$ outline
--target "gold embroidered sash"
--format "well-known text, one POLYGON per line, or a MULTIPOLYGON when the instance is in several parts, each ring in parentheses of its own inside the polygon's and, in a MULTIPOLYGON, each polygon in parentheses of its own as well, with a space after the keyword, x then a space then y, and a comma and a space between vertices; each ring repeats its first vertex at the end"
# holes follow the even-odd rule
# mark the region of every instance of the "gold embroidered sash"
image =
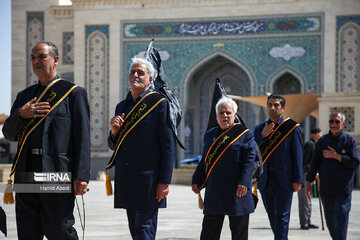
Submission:
POLYGON ((204 188, 207 180, 210 174, 214 167, 228 147, 242 136, 246 132, 250 130, 238 123, 236 123, 224 132, 213 142, 208 151, 204 159, 205 169, 200 169, 199 173, 198 182, 198 186, 200 186, 200 189, 204 188))
POLYGON ((261 153, 263 161, 263 166, 269 157, 273 152, 281 143, 299 124, 290 118, 286 118, 281 122, 266 140, 261 146, 261 153))
POLYGON ((41 94, 37 100, 36 99, 36 103, 43 101, 49 102, 50 106, 50 110, 46 113, 44 117, 27 119, 25 125, 19 133, 18 138, 17 150, 11 170, 10 177, 14 174, 17 165, 24 146, 26 141, 28 137, 53 110, 78 86, 66 80, 59 78, 50 83, 41 94))
POLYGON ((166 99, 162 95, 156 92, 150 92, 143 97, 131 110, 127 115, 124 120, 124 122, 119 131, 117 135, 117 141, 115 146, 115 150, 106 168, 107 171, 115 165, 115 160, 121 145, 125 138, 136 125, 143 119, 161 102, 166 99))

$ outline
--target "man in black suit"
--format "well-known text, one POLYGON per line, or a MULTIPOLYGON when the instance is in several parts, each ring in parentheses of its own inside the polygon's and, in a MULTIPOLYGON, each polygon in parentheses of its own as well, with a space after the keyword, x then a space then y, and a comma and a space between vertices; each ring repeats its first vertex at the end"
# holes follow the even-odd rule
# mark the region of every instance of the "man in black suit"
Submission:
MULTIPOLYGON (((311 199, 306 196, 305 188, 301 188, 298 192, 299 210, 300 228, 303 230, 307 230, 311 228, 313 228, 317 229, 319 227, 311 223, 311 216, 312 208, 311 199)), ((316 143, 320 137, 321 137, 322 133, 320 128, 314 128, 312 129, 311 130, 311 136, 310 140, 306 142, 304 146, 303 157, 303 182, 304 180, 305 182, 307 173, 310 168, 311 161, 314 155, 315 147, 316 143)))
POLYGON ((267 121, 256 126, 254 132, 255 140, 261 149, 264 170, 262 174, 259 178, 257 184, 261 194, 264 206, 267 212, 271 227, 273 231, 275 240, 287 240, 289 227, 291 207, 293 195, 293 192, 297 192, 302 187, 302 171, 303 149, 301 130, 300 125, 290 118, 286 118, 282 115, 285 110, 285 98, 278 94, 272 94, 267 99, 267 107, 269 118, 267 121))
POLYGON ((142 58, 134 57, 130 68, 129 79, 130 91, 125 99, 116 106, 115 115, 110 122, 110 130, 108 140, 108 144, 114 153, 106 169, 109 169, 115 165, 115 191, 114 204, 115 208, 122 208, 126 209, 129 225, 130 232, 133 239, 144 239, 153 240, 156 236, 158 208, 166 208, 166 197, 169 192, 169 186, 171 179, 175 156, 175 137, 170 124, 168 120, 169 116, 169 111, 168 102, 164 96, 149 89, 154 77, 154 69, 150 62, 142 58))
MULTIPOLYGON (((39 80, 37 84, 33 85, 18 93, 10 114, 3 127, 3 135, 9 140, 18 142, 18 146, 12 169, 11 175, 15 173, 15 183, 29 183, 29 174, 34 181, 35 173, 47 173, 62 174, 71 173, 70 185, 64 189, 65 193, 52 193, 50 189, 42 188, 30 193, 16 192, 16 215, 18 239, 29 239, 33 240, 47 238, 53 240, 78 239, 77 233, 73 226, 74 222, 73 212, 75 195, 85 194, 90 175, 90 142, 89 107, 86 90, 68 81, 61 79, 57 74, 56 68, 59 62, 58 50, 54 43, 48 42, 38 42, 33 48, 31 54, 32 68, 39 80)), ((42 174, 43 180, 50 180, 46 178, 42 174)))

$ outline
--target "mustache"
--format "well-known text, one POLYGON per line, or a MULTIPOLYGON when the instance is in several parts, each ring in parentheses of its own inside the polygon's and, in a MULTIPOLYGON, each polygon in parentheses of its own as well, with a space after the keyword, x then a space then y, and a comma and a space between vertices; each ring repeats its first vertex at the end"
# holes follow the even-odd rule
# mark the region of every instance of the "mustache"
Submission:
POLYGON ((137 82, 141 81, 138 79, 140 78, 132 78, 131 81, 132 82, 136 81, 137 82))

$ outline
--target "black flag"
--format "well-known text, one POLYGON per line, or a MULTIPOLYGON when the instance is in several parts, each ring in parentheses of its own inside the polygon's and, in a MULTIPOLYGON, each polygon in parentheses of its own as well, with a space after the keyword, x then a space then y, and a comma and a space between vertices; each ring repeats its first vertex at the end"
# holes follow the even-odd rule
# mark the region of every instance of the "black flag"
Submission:
POLYGON ((161 58, 159 53, 157 49, 153 47, 153 43, 154 39, 152 39, 149 45, 145 54, 145 59, 149 61, 153 66, 155 71, 153 83, 155 89, 151 89, 158 92, 162 94, 167 98, 169 105, 169 121, 178 143, 181 148, 185 149, 178 136, 177 129, 182 117, 182 113, 180 105, 174 93, 169 89, 168 89, 164 75, 161 58))
MULTIPOLYGON (((227 97, 225 89, 221 83, 219 78, 216 78, 216 81, 213 94, 212 103, 210 111, 209 119, 207 129, 208 130, 214 127, 218 126, 218 124, 216 118, 216 105, 219 100, 223 97, 227 97)), ((252 176, 252 183, 254 183, 257 178, 261 175, 263 170, 262 163, 261 153, 259 148, 257 144, 255 142, 256 146, 256 153, 257 151, 254 168, 252 176)), ((246 126, 243 120, 238 113, 236 113, 235 118, 235 122, 240 123, 246 127, 246 126)))
MULTIPOLYGON (((216 78, 216 81, 213 93, 212 103, 211 107, 210 112, 207 129, 208 130, 214 127, 218 126, 218 125, 216 118, 216 110, 215 108, 217 103, 223 96, 226 97, 226 92, 222 84, 221 83, 219 78, 216 78)), ((236 123, 240 123, 246 127, 245 123, 244 122, 238 113, 236 113, 235 120, 236 123)))
POLYGON ((5 236, 7 236, 7 232, 6 219, 6 215, 3 209, 2 208, 1 206, 0 208, 0 228, 1 232, 3 232, 5 236))

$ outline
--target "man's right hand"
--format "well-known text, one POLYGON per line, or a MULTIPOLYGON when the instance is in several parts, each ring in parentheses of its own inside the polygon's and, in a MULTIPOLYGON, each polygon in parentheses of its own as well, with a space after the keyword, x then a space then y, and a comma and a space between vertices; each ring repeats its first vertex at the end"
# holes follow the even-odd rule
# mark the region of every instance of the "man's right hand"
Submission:
POLYGON ((306 182, 306 184, 305 193, 308 199, 311 199, 312 190, 312 186, 311 182, 306 182))
POLYGON ((116 136, 117 134, 124 122, 125 115, 124 113, 120 116, 118 116, 118 115, 111 118, 110 125, 110 127, 112 135, 116 136))
POLYGON ((19 116, 24 119, 28 119, 32 118, 43 117, 50 111, 50 106, 49 102, 40 102, 36 103, 36 99, 38 99, 36 97, 34 98, 22 106, 19 110, 19 116))
POLYGON ((196 194, 200 193, 200 190, 197 184, 193 184, 192 187, 192 191, 196 194))
POLYGON ((263 129, 261 135, 262 133, 262 138, 265 138, 274 131, 274 128, 275 124, 273 123, 270 124, 266 123, 263 129))

